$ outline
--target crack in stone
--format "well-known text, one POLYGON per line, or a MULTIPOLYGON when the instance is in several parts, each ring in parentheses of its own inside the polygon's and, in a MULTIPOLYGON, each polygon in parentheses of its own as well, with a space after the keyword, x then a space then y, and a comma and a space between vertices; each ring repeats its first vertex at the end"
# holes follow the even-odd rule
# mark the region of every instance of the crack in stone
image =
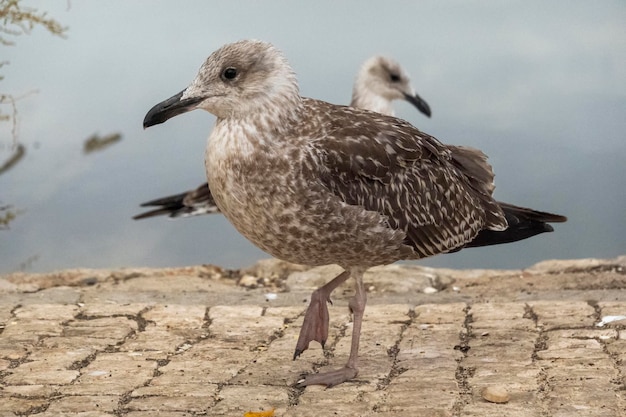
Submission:
MULTIPOLYGON (((75 370, 79 371, 87 366, 92 362, 94 361, 96 357, 99 352, 95 351, 89 355, 85 358, 84 359, 73 362, 68 368, 68 370, 75 370)), ((74 379, 71 384, 73 384, 78 378, 74 379)))
POLYGON ((547 349, 547 340, 548 338, 546 334, 541 330, 538 335, 536 340, 531 358, 534 362, 539 360, 538 355, 538 351, 542 351, 547 349))
MULTIPOLYGON (((222 400, 218 397, 224 386, 247 386, 244 384, 231 382, 246 371, 250 365, 256 363, 257 359, 264 353, 258 349, 261 347, 269 348, 274 341, 283 337, 286 326, 295 320, 294 318, 284 318, 282 327, 277 329, 267 338, 267 342, 262 344, 257 344, 255 348, 251 348, 251 351, 256 352, 256 354, 253 359, 238 370, 235 375, 226 382, 217 383, 217 388, 213 398, 214 402, 213 406, 215 406, 222 400)), ((295 406, 304 389, 303 387, 300 393, 297 393, 298 389, 294 387, 287 387, 288 389, 289 404, 291 404, 293 400, 295 406)), ((205 316, 205 323, 202 327, 207 329, 210 333, 210 327, 211 321, 209 317, 209 311, 208 307, 205 316)), ((286 387, 281 384, 274 385, 272 384, 266 384, 282 388, 286 387)), ((262 316, 266 313, 267 307, 263 307, 262 316)))
MULTIPOLYGON (((323 350, 323 353, 325 360, 321 366, 329 365, 330 359, 334 358, 334 352, 337 345, 341 339, 345 337, 348 328, 348 324, 342 324, 339 328, 338 332, 331 344, 326 344, 323 350)), ((319 368, 314 370, 320 369, 319 368)))
POLYGON ((587 304, 594 309, 594 316, 593 314, 594 320, 594 324, 599 323, 602 319, 601 309, 597 301, 595 300, 586 300, 587 304))
POLYGON ((538 327, 538 317, 537 315, 529 304, 525 304, 523 318, 524 318, 532 320, 536 328, 538 327))
POLYGON ((549 394, 551 390, 551 387, 548 380, 548 376, 547 372, 544 368, 540 368, 539 372, 537 376, 537 393, 538 407, 540 411, 542 417, 550 417, 551 415, 549 408, 549 394))
POLYGON ((159 369, 167 365, 171 362, 172 357, 183 353, 190 349, 194 344, 199 342, 202 338, 200 337, 196 340, 185 340, 175 348, 173 352, 168 352, 165 359, 156 359, 155 361, 157 366, 154 369, 152 377, 146 381, 141 385, 131 390, 131 394, 134 389, 142 386, 146 387, 150 385, 155 378, 163 374, 159 369))
MULTIPOLYGON (((119 342, 114 345, 108 345, 101 350, 97 350, 83 359, 72 363, 67 369, 79 371, 79 376, 70 382, 70 386, 80 379, 80 371, 94 361, 100 353, 119 353, 124 344, 129 340, 133 338, 139 333, 144 332, 149 322, 142 316, 153 308, 149 306, 141 310, 135 315, 126 314, 104 315, 86 315, 82 313, 77 314, 74 318, 65 322, 64 327, 70 322, 75 321, 86 321, 104 318, 119 317, 124 317, 137 323, 137 329, 131 331, 119 342)), ((163 367, 162 360, 156 360, 157 366, 153 373, 153 377, 142 384, 134 387, 120 396, 117 407, 113 412, 113 414, 121 417, 127 414, 128 410, 123 409, 132 399, 131 393, 136 389, 143 386, 148 386, 158 372, 159 365, 163 367)))
POLYGON ((305 391, 306 387, 302 386, 303 387, 299 387, 294 384, 293 386, 288 387, 288 409, 299 405, 299 400, 301 396, 305 391))
POLYGON ((266 344, 259 346, 257 346, 257 350, 260 347, 268 347, 272 344, 271 343, 280 338, 284 337, 284 333, 286 328, 287 328, 289 323, 287 318, 286 317, 283 321, 283 327, 280 328, 276 330, 268 337, 267 342, 266 344))
POLYGON ((10 311, 11 318, 16 319, 16 311, 20 308, 24 306, 23 304, 19 303, 13 307, 10 311))
POLYGON ((377 385, 376 390, 385 390, 389 385, 393 379, 405 372, 408 369, 398 367, 398 362, 397 357, 400 351, 399 347, 404 337, 406 330, 414 323, 417 316, 413 308, 407 314, 408 320, 402 323, 398 337, 391 348, 388 349, 387 354, 392 361, 390 371, 377 385))
POLYGON ((128 316, 129 319, 134 319, 137 324, 138 327, 137 332, 144 332, 147 326, 150 322, 149 320, 145 319, 146 318, 142 316, 153 308, 151 307, 146 307, 137 313, 134 317, 132 316, 128 316))
MULTIPOLYGON (((154 379, 162 374, 160 368, 170 363, 172 355, 173 356, 181 354, 189 349, 197 341, 193 342, 186 340, 176 347, 173 352, 167 353, 165 359, 159 359, 155 360, 157 366, 155 368, 152 377, 141 384, 136 386, 122 394, 119 399, 117 408, 113 411, 114 415, 121 417, 125 416, 130 411, 124 407, 132 401, 132 393, 138 388, 150 386, 150 385, 154 379), (181 349, 185 346, 189 346, 187 349, 181 349)), ((118 352, 121 345, 116 347, 118 352)))
MULTIPOLYGON (((389 373, 384 378, 380 380, 376 387, 376 391, 385 391, 380 400, 372 407, 372 411, 377 412, 383 407, 387 400, 388 396, 386 390, 393 379, 407 371, 407 368, 399 367, 397 357, 400 351, 400 344, 404 338, 405 333, 408 328, 415 323, 417 315, 412 307, 408 312, 407 315, 409 319, 403 322, 402 323, 398 337, 391 348, 389 348, 387 352, 388 356, 392 361, 391 367, 389 373)), ((399 322, 393 322, 397 324, 399 322)), ((362 396, 365 393, 361 393, 362 396)))
POLYGON ((210 317, 210 307, 205 308, 205 313, 203 318, 203 322, 201 328, 202 329, 206 331, 205 336, 206 340, 214 337, 212 334, 210 327, 212 325, 213 321, 210 317))
POLYGON ((452 416, 459 417, 464 407, 470 402, 473 390, 469 382, 475 371, 475 368, 463 366, 464 361, 467 357, 467 353, 470 348, 469 344, 470 340, 473 336, 473 332, 472 327, 473 317, 471 313, 471 305, 467 304, 464 309, 465 317, 462 330, 459 334, 460 343, 453 348, 463 353, 463 357, 457 360, 457 367, 455 373, 455 377, 459 390, 458 396, 452 407, 452 416))
MULTIPOLYGON (((536 365, 539 360, 538 353, 540 351, 547 350, 547 342, 548 338, 543 328, 539 323, 539 317, 533 309, 531 305, 525 303, 525 311, 523 317, 532 320, 538 333, 531 356, 532 364, 536 365)), ((549 405, 549 392, 551 391, 551 387, 549 383, 547 371, 542 366, 537 375, 537 397, 538 407, 540 410, 541 416, 548 417, 550 416, 549 405)))
MULTIPOLYGON (((613 385, 616 392, 622 391, 626 391, 626 372, 622 372, 622 361, 619 354, 611 352, 607 340, 596 336, 595 340, 602 345, 603 351, 610 359, 617 376, 610 379, 610 383, 613 385)), ((597 323, 602 319, 602 310, 597 301, 589 299, 588 304, 594 308, 597 323)), ((626 397, 623 393, 622 395, 617 395, 616 402, 621 410, 626 410, 626 397)))
MULTIPOLYGON (((29 357, 33 352, 27 351, 23 358, 15 359, 9 359, 9 364, 6 369, 14 369, 23 363, 30 362, 29 357)), ((16 315, 16 311, 24 305, 20 303, 10 310, 11 319, 17 319, 16 315)), ((11 372, 4 371, 0 371, 0 384, 2 383, 5 377, 11 374, 11 372)), ((2 327, 2 331, 0 331, 0 335, 4 331, 4 327, 2 327)), ((40 339, 37 343, 39 343, 40 339)))
POLYGON ((149 386, 153 379, 163 374, 164 373, 160 371, 160 368, 165 366, 169 364, 171 360, 170 357, 172 356, 168 354, 166 359, 157 359, 156 362, 156 366, 153 372, 153 376, 149 380, 144 383, 144 386, 149 386))
MULTIPOLYGON (((9 364, 6 369, 14 369, 25 363, 32 362, 34 361, 30 359, 30 357, 33 352, 30 351, 26 353, 24 357, 17 359, 9 359, 9 364)), ((0 385, 3 381, 3 379, 11 374, 11 372, 3 371, 1 372, 0 373, 0 385)))
POLYGON ((118 401, 117 408, 113 410, 114 415, 118 417, 122 417, 126 415, 130 411, 124 407, 131 402, 132 398, 132 392, 137 388, 132 388, 131 390, 127 391, 120 396, 118 401))
POLYGON ((49 407, 51 403, 52 402, 47 402, 49 403, 37 406, 34 406, 30 408, 24 412, 13 412, 18 416, 29 416, 33 414, 38 414, 46 411, 49 407))
POLYGON ((134 337, 138 333, 144 332, 147 326, 151 322, 143 317, 145 313, 152 309, 152 307, 146 307, 135 315, 127 314, 99 315, 88 315, 81 313, 79 313, 73 318, 61 323, 63 327, 62 336, 65 334, 66 327, 72 322, 83 321, 88 321, 100 319, 123 317, 133 321, 137 324, 137 328, 130 331, 123 339, 114 345, 110 345, 104 348, 101 352, 119 352, 120 347, 130 339, 134 337))
POLYGON ((214 404, 213 402, 213 407, 217 406, 222 400, 222 398, 220 398, 220 394, 224 386, 225 386, 229 385, 225 383, 216 383, 217 387, 214 395, 213 398, 214 404))

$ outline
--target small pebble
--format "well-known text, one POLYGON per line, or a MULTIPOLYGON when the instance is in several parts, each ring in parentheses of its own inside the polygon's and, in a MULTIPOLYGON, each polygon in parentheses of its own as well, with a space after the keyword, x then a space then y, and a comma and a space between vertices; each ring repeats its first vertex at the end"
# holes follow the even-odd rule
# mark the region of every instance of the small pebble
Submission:
POLYGON ((423 293, 427 294, 431 294, 439 292, 438 291, 436 288, 432 287, 428 286, 430 287, 426 287, 423 289, 423 293))
POLYGON ((95 277, 87 277, 89 278, 84 278, 82 281, 83 284, 89 286, 94 285, 98 283, 98 279, 95 277))
POLYGON ((482 392, 482 397, 487 401, 495 403, 507 403, 510 399, 509 394, 506 389, 500 386, 487 386, 482 392))
POLYGON ((598 327, 603 327, 603 326, 612 322, 617 321, 625 320, 626 316, 621 315, 617 315, 615 316, 606 316, 602 317, 602 320, 595 325, 598 327))
POLYGON ((247 275, 242 276, 239 281, 238 283, 240 286, 247 287, 256 287, 258 283, 257 278, 257 277, 251 275, 245 274, 247 275))
POLYGON ((457 286, 453 286, 452 289, 453 291, 458 292, 459 292, 461 288, 457 286))
POLYGON ((193 346, 191 345, 192 344, 186 343, 182 345, 177 349, 178 354, 179 352, 183 352, 191 348, 193 346))
POLYGON ((275 293, 266 293, 265 296, 265 298, 269 301, 277 299, 277 294, 275 293))

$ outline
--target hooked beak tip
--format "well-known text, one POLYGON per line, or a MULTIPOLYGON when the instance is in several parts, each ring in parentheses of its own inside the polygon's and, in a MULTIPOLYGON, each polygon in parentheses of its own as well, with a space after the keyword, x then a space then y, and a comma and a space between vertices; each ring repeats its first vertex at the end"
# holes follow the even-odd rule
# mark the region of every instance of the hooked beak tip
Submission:
POLYGON ((143 120, 143 128, 145 129, 152 126, 163 123, 171 118, 183 113, 196 109, 198 103, 202 101, 201 97, 182 98, 185 91, 185 89, 177 94, 157 104, 150 109, 143 120))

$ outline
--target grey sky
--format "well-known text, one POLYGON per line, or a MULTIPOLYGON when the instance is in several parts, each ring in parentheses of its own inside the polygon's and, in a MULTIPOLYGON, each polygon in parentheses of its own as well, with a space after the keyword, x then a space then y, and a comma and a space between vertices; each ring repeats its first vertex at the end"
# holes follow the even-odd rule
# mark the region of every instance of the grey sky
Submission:
MULTIPOLYGON (((283 50, 297 73, 303 95, 343 104, 349 103, 353 79, 360 64, 372 54, 386 54, 398 60, 411 74, 414 87, 433 109, 433 119, 427 119, 406 103, 397 103, 397 114, 444 142, 478 147, 487 153, 496 173, 496 198, 516 204, 569 215, 570 222, 556 227, 556 233, 501 247, 468 250, 427 260, 421 264, 456 267, 523 267, 545 258, 610 257, 626 252, 624 157, 626 150, 626 4, 622 1, 529 1, 316 2, 94 1, 51 1, 32 2, 69 27, 67 39, 59 39, 39 30, 17 39, 17 47, 2 47, 2 60, 11 61, 2 71, 1 91, 19 95, 35 89, 40 92, 19 101, 20 139, 27 147, 27 159, 0 178, 0 201, 26 210, 7 231, 0 231, 0 273, 15 270, 28 256, 37 255, 32 271, 76 267, 157 266, 212 263, 242 267, 265 255, 246 242, 220 215, 173 221, 155 219, 133 222, 139 202, 196 187, 204 180, 203 155, 205 141, 214 119, 208 113, 194 112, 144 132, 140 125, 148 108, 186 87, 208 54, 226 42, 246 38, 269 40, 283 50), (82 156, 82 141, 93 133, 122 132, 123 141, 100 153, 82 156)), ((0 127, 0 155, 3 162, 9 154, 10 127, 4 123, 0 127)))

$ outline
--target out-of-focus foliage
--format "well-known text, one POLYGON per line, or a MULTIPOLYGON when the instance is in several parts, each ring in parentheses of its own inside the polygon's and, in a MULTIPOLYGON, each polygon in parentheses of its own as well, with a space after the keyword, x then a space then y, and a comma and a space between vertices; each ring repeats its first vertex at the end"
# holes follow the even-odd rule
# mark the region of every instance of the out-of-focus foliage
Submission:
MULTIPOLYGON (((46 13, 32 7, 24 6, 22 0, 0 0, 0 47, 8 47, 16 45, 16 37, 30 34, 35 27, 42 27, 50 33, 57 36, 64 37, 67 29, 54 19, 50 17, 46 13)), ((13 94, 0 91, 0 123, 4 122, 11 123, 12 144, 5 144, 0 142, 0 150, 9 149, 14 152, 0 165, 0 174, 5 173, 23 159, 26 152, 24 145, 17 141, 17 120, 18 112, 16 104, 17 97, 13 94)), ((10 224, 22 210, 15 209, 10 205, 0 205, 0 230, 8 229, 10 224)), ((23 265, 26 269, 37 258, 33 258, 23 265)), ((0 69, 10 62, 0 59, 0 69)), ((0 82, 5 78, 0 74, 0 82)))
POLYGON ((83 146, 83 153, 86 154, 93 152, 102 150, 111 145, 121 140, 122 136, 120 133, 114 133, 102 136, 98 134, 94 134, 85 140, 83 146))
POLYGON ((0 175, 6 172, 14 166, 24 157, 26 152, 24 144, 19 143, 15 148, 14 152, 5 162, 0 165, 0 175))
MULTIPOLYGON (((0 46, 13 46, 16 42, 15 37, 26 34, 30 34, 35 27, 42 27, 52 34, 58 36, 64 37, 67 28, 63 26, 57 21, 49 17, 46 12, 43 12, 31 7, 24 6, 21 0, 0 0, 0 46)), ((11 122, 13 140, 17 141, 17 108, 15 104, 16 99, 12 94, 0 92, 0 122, 11 122), (3 108, 6 105, 10 106, 10 111, 6 112, 3 108)), ((10 62, 0 60, 0 69, 10 62)), ((4 77, 0 74, 0 82, 4 77)))
POLYGON ((10 38, 24 34, 29 34, 36 26, 40 26, 46 29, 52 34, 59 36, 63 36, 67 28, 62 26, 59 22, 47 16, 47 12, 41 12, 34 8, 23 6, 20 0, 0 0, 0 19, 2 23, 0 27, 0 43, 4 45, 14 45, 15 41, 10 38))
POLYGON ((12 207, 11 205, 2 205, 0 208, 0 230, 8 229, 10 222, 14 220, 20 212, 12 207))

